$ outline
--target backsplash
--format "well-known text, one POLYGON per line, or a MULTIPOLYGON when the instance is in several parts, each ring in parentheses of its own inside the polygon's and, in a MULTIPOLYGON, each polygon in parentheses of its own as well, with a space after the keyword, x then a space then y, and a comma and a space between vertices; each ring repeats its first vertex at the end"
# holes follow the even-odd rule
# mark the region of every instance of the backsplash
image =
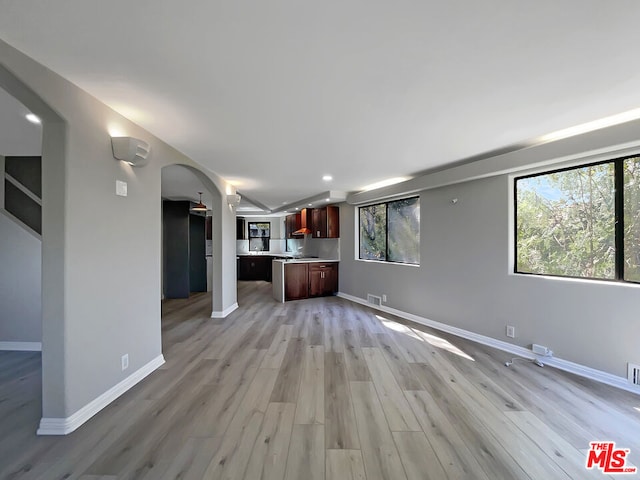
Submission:
MULTIPOLYGON (((271 239, 269 243, 269 250, 263 253, 273 253, 273 254, 285 252, 285 239, 271 239)), ((249 240, 236 240, 236 250, 237 254, 249 254, 249 240)))
POLYGON ((289 246, 289 253, 305 256, 314 256, 325 259, 339 260, 340 244, 340 239, 332 239, 312 238, 311 235, 307 235, 304 239, 288 239, 287 242, 289 246))
MULTIPOLYGON (((304 256, 314 256, 325 259, 339 260, 340 243, 340 239, 326 239, 312 238, 310 234, 303 239, 270 239, 269 250, 262 252, 266 254, 276 254, 287 253, 304 256), (289 250, 285 250, 288 243, 289 250)), ((236 240, 236 251, 238 255, 249 254, 249 240, 236 240)))

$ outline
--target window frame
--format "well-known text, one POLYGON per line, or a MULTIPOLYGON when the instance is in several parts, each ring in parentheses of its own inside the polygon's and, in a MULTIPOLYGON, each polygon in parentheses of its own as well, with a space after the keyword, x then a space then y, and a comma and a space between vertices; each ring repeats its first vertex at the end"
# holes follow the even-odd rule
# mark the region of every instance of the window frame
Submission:
POLYGON ((523 175, 513 176, 513 263, 512 274, 580 280, 592 282, 607 282, 617 284, 640 285, 640 282, 624 279, 624 272, 624 161, 631 159, 640 159, 640 153, 583 163, 575 164, 569 166, 523 175), (612 163, 614 170, 614 236, 615 253, 614 258, 614 278, 604 278, 529 272, 518 271, 518 180, 521 180, 590 167, 612 163))
MULTIPOLYGON (((420 262, 415 263, 411 262, 405 262, 389 260, 389 204, 405 200, 418 199, 418 205, 420 205, 420 195, 412 195, 405 197, 397 198, 390 200, 374 202, 358 206, 356 214, 356 227, 358 242, 357 255, 356 259, 360 261, 384 264, 403 265, 416 267, 420 267, 420 262), (385 205, 385 260, 364 258, 361 257, 361 226, 360 222, 361 218, 360 212, 362 208, 366 208, 380 205, 385 205)), ((420 245, 421 241, 418 241, 418 251, 420 251, 420 245)))
POLYGON ((263 239, 263 245, 265 238, 267 240, 266 244, 267 246, 266 250, 258 250, 261 251, 270 251, 271 229, 271 221, 257 221, 255 222, 247 222, 248 240, 248 247, 251 252, 251 239, 263 239), (269 236, 255 236, 251 234, 251 224, 259 225, 257 224, 269 224, 269 236))

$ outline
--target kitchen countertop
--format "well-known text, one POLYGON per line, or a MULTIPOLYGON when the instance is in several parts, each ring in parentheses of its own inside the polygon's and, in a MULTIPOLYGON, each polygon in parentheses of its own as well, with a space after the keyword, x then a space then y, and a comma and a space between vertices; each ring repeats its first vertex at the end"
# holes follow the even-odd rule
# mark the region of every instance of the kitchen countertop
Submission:
POLYGON ((237 253, 236 256, 241 257, 270 257, 293 258, 295 254, 289 253, 277 253, 265 252, 262 252, 258 253, 237 253))
POLYGON ((289 258, 285 259, 276 259, 272 262, 277 262, 285 264, 298 263, 327 263, 334 262, 336 263, 340 261, 336 259, 309 258, 289 258))
POLYGON ((309 257, 305 258, 298 257, 293 254, 289 253, 266 253, 243 253, 237 254, 237 257, 273 257, 273 262, 288 263, 316 263, 339 262, 339 260, 335 259, 317 258, 313 258, 309 257))

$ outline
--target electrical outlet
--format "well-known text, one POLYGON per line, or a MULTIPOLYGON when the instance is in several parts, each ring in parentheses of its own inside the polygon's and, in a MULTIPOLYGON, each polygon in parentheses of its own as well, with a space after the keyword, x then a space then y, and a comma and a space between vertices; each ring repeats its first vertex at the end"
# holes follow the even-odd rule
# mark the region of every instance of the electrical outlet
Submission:
POLYGON ((507 325, 506 328, 506 336, 510 338, 515 338, 515 327, 513 326, 507 325))
POLYGON ((382 295, 382 300, 383 302, 387 302, 387 295, 385 294, 382 295))
POLYGON ((122 371, 126 370, 128 368, 129 364, 129 358, 128 354, 126 354, 121 357, 121 365, 122 371))

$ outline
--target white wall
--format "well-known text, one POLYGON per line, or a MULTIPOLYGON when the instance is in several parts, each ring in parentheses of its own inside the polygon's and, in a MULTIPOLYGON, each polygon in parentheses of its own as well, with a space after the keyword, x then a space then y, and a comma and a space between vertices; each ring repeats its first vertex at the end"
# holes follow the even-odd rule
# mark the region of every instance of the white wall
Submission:
POLYGON ((42 337, 41 322, 41 240, 36 237, 0 212, 0 293, 0 342, 41 342, 42 337))
MULTIPOLYGON (((356 255, 355 216, 358 207, 341 204, 341 243, 340 292, 363 298, 369 293, 388 296, 387 306, 528 348, 532 342, 550 346, 555 356, 626 378, 626 362, 640 363, 640 350, 636 344, 640 334, 638 315, 640 304, 640 285, 561 279, 512 274, 512 238, 511 208, 514 197, 510 188, 512 180, 508 174, 491 175, 490 170, 500 164, 501 171, 515 165, 524 166, 523 158, 536 158, 540 161, 562 158, 588 150, 600 155, 599 148, 611 149, 612 142, 638 139, 636 124, 594 133, 582 138, 513 153, 485 162, 489 166, 481 176, 482 162, 427 176, 414 182, 426 185, 448 176, 450 185, 421 191, 421 263, 418 267, 354 260, 356 255), (516 338, 512 340, 505 337, 506 324, 516 326, 516 338), (464 170, 472 177, 487 177, 465 182, 464 170)), ((640 149, 637 145, 621 149, 617 154, 640 149)))

